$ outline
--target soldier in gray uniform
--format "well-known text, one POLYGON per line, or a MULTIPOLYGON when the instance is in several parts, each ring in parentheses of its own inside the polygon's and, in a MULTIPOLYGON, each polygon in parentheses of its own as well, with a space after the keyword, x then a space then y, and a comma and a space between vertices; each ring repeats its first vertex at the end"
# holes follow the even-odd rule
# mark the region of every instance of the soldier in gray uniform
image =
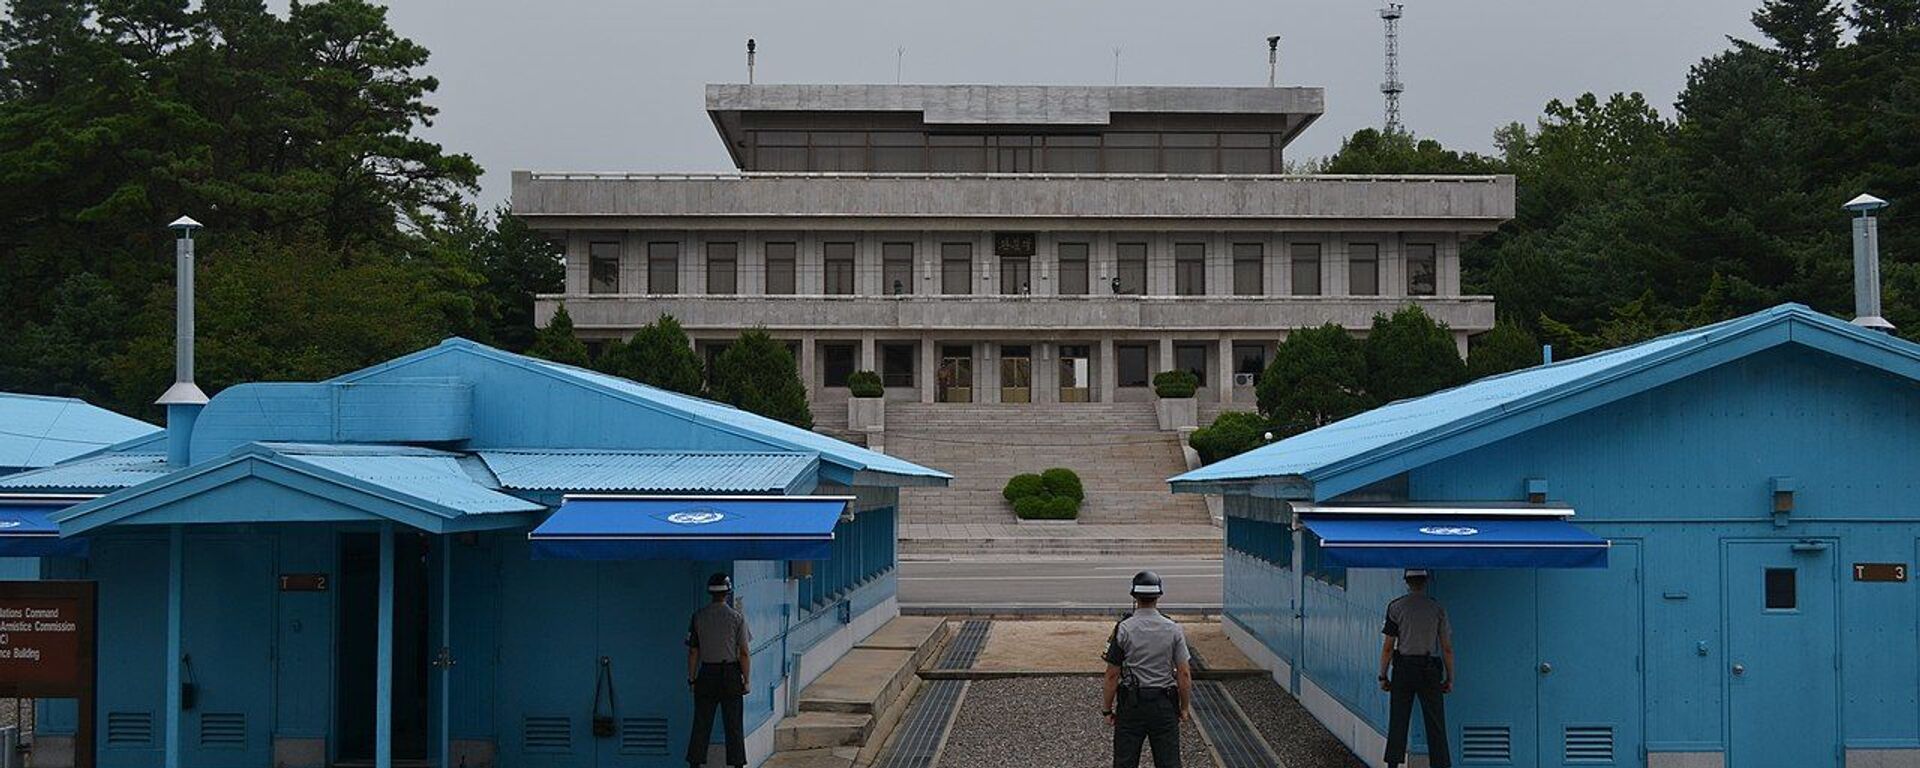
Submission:
POLYGON ((1454 681, 1454 657, 1449 619, 1443 606, 1426 592, 1429 575, 1427 570, 1408 569, 1403 576, 1409 591, 1389 604, 1384 626, 1379 679, 1382 690, 1390 692, 1390 719, 1384 762, 1388 767, 1404 764, 1413 700, 1419 700, 1427 737, 1429 764, 1432 768, 1449 768, 1452 759, 1448 747, 1443 695, 1451 691, 1454 681))
POLYGON ((1130 591, 1136 603, 1134 612, 1117 623, 1102 655, 1108 665, 1104 685, 1103 714, 1114 729, 1113 764, 1115 768, 1138 768, 1143 742, 1150 743, 1155 768, 1181 768, 1180 726, 1187 718, 1192 686, 1189 651, 1182 627, 1156 610, 1164 590, 1161 577, 1145 570, 1134 577, 1130 591))
POLYGON ((727 601, 732 592, 730 576, 716 572, 708 579, 707 590, 712 602, 692 614, 686 641, 688 649, 688 684, 694 693, 695 709, 686 757, 688 765, 698 768, 706 763, 716 706, 721 710, 726 738, 726 765, 738 767, 746 765, 743 720, 743 698, 750 680, 750 632, 745 617, 727 601))

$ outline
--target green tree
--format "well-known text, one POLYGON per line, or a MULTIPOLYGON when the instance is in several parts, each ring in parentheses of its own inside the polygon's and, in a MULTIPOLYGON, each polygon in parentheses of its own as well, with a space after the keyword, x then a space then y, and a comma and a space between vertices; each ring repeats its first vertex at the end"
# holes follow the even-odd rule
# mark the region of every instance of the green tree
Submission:
POLYGON ((1365 362, 1365 390, 1374 403, 1385 403, 1419 396, 1464 383, 1467 379, 1466 366, 1459 356, 1455 340, 1445 324, 1435 321, 1417 306, 1408 305, 1390 315, 1376 315, 1371 330, 1362 345, 1365 362))
POLYGON ((1436 140, 1417 138, 1407 132, 1385 132, 1371 127, 1357 131, 1342 142, 1341 149, 1326 162, 1321 172, 1333 174, 1472 174, 1501 172, 1502 166, 1498 160, 1473 153, 1448 150, 1436 140))
POLYGON ((1277 346, 1274 358, 1262 375, 1256 389, 1259 411, 1273 423, 1277 438, 1300 433, 1361 412, 1368 404, 1364 389, 1365 365, 1360 343, 1340 325, 1329 323, 1320 327, 1295 330, 1277 346))
POLYGON ((548 324, 537 333, 535 341, 525 354, 556 362, 587 368, 591 361, 587 347, 575 336, 573 323, 565 307, 560 306, 548 324))
POLYGON ((792 355, 785 346, 761 329, 751 329, 743 333, 715 362, 710 394, 716 399, 754 413, 805 428, 811 428, 814 421, 807 402, 807 393, 792 355))
POLYGON ((1466 375, 1470 380, 1530 367, 1541 363, 1543 352, 1540 342, 1526 328, 1516 323, 1503 321, 1496 324, 1494 328, 1471 338, 1466 363, 1466 375))
POLYGON ((656 321, 645 326, 625 343, 610 345, 600 366, 603 371, 635 381, 681 393, 699 395, 704 385, 703 365, 681 325, 670 315, 662 314, 656 321))
POLYGON ((1751 15, 1755 27, 1772 42, 1786 64, 1797 72, 1812 71, 1826 55, 1838 48, 1841 38, 1842 7, 1833 0, 1765 0, 1760 8, 1751 15))
POLYGON ((1267 419, 1258 413, 1227 411, 1219 414, 1211 424, 1194 430, 1188 437, 1189 444, 1199 455, 1203 463, 1212 463, 1256 448, 1263 444, 1265 434, 1270 431, 1267 419))

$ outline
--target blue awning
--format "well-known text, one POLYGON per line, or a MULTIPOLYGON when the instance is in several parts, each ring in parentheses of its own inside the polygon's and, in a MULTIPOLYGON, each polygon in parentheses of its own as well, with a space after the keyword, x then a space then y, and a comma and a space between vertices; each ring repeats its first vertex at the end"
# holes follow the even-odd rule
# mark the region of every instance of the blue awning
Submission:
POLYGON ((61 539, 57 525, 50 519, 50 515, 72 505, 73 501, 62 502, 0 503, 0 557, 86 557, 88 553, 88 541, 80 538, 61 539))
POLYGON ((1301 522, 1319 537, 1323 560, 1330 565, 1367 568, 1605 568, 1609 542, 1558 518, 1474 518, 1395 516, 1364 518, 1303 518, 1301 522))
POLYGON ((529 534, 535 559, 728 561, 733 560, 822 560, 828 557, 835 527, 851 501, 850 497, 570 497, 544 522, 529 534))

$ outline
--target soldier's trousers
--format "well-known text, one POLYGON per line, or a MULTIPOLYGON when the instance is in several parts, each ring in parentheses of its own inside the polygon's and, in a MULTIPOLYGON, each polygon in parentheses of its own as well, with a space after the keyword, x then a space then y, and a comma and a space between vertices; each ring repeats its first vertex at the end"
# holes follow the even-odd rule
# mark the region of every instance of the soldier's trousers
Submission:
POLYGON ((721 712, 726 740, 726 762, 728 766, 744 766, 747 762, 744 744, 743 711, 743 697, 745 692, 740 676, 740 666, 736 664, 702 664, 695 682, 694 691, 695 709, 686 757, 690 765, 705 766, 716 707, 721 712))
POLYGON ((1415 699, 1419 700, 1427 739, 1429 764, 1433 768, 1449 768, 1451 757, 1448 747, 1442 688, 1446 669, 1440 659, 1432 657, 1414 657, 1394 655, 1390 680, 1390 706, 1389 729, 1384 761, 1391 766, 1404 764, 1412 709, 1415 699))
POLYGON ((1179 709, 1178 692, 1174 689, 1144 689, 1134 693, 1126 693, 1121 696, 1116 709, 1113 748, 1113 768, 1139 768, 1143 743, 1150 744, 1155 768, 1181 768, 1179 709))

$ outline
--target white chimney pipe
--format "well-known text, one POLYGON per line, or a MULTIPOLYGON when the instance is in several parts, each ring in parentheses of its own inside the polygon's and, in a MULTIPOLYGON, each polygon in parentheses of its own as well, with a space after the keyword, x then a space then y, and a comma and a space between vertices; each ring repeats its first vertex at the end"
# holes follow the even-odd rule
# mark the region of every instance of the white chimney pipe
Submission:
POLYGON ((168 465, 178 467, 189 463, 190 440, 194 423, 200 411, 209 400, 194 382, 194 349, 195 327, 194 304, 194 257, 193 232, 202 227, 198 222, 183 215, 168 226, 177 233, 176 246, 176 372, 174 383, 155 403, 167 407, 168 465))
POLYGON ((1855 318, 1852 322, 1863 327, 1886 332, 1894 331, 1894 326, 1882 316, 1877 219, 1873 213, 1889 205, 1886 201, 1868 194, 1862 194, 1846 203, 1843 208, 1857 214, 1852 223, 1854 271, 1855 318))

